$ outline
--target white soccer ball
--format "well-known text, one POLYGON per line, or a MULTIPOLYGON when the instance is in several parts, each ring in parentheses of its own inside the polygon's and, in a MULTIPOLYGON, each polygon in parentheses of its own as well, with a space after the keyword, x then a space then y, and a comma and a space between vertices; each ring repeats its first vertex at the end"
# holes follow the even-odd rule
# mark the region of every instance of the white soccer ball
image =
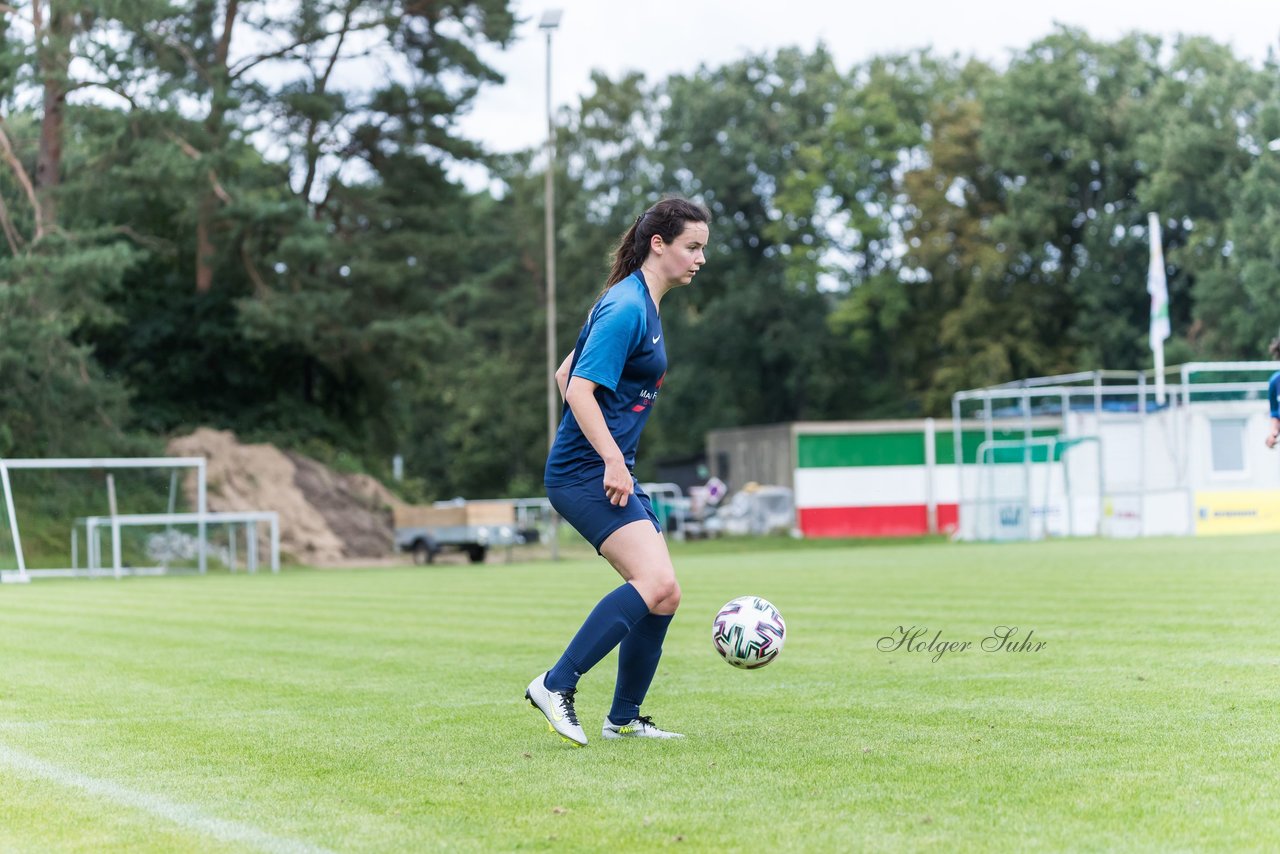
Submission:
POLYGON ((733 599, 721 608, 713 622, 713 643, 720 656, 732 666, 747 669, 760 668, 772 662, 782 650, 786 633, 785 623, 778 609, 765 599, 754 596, 744 596, 733 599))

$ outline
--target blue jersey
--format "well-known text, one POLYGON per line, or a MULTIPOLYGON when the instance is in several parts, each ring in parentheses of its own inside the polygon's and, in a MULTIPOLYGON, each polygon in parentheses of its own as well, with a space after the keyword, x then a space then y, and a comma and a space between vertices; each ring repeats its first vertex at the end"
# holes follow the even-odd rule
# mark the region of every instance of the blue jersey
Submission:
MULTIPOLYGON (((576 376, 596 383, 595 397, 610 431, 629 468, 633 467, 640 435, 656 400, 668 366, 658 312, 641 273, 637 272, 612 286, 594 306, 578 338, 571 367, 569 385, 576 376)), ((550 486, 565 486, 603 475, 604 461, 586 438, 567 403, 546 464, 544 482, 550 486)))
POLYGON ((1276 372, 1271 377, 1269 381, 1268 392, 1270 411, 1271 418, 1280 418, 1280 372, 1276 372))

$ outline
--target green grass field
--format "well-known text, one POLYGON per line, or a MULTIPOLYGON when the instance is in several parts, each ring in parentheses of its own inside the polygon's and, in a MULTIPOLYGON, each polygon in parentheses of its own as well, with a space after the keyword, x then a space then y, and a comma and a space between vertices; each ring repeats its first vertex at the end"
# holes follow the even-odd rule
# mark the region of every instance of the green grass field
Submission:
POLYGON ((341 571, 295 570, 273 575, 36 582, 0 589, 0 851, 250 851, 763 850, 801 851, 1004 850, 1264 850, 1280 838, 1280 726, 1280 631, 1275 537, 982 546, 938 543, 816 548, 779 543, 687 546, 676 551, 685 598, 645 711, 689 738, 670 742, 604 742, 598 730, 612 693, 613 656, 582 680, 578 706, 592 744, 575 750, 553 736, 521 696, 526 682, 552 662, 587 611, 617 581, 602 560, 341 571), (722 602, 747 592, 767 596, 788 619, 788 645, 777 663, 757 672, 736 671, 717 659, 710 644, 710 619, 722 602), (876 649, 901 626, 975 646, 943 654, 876 649), (1003 624, 1046 644, 1037 652, 983 652, 978 643, 1003 624))

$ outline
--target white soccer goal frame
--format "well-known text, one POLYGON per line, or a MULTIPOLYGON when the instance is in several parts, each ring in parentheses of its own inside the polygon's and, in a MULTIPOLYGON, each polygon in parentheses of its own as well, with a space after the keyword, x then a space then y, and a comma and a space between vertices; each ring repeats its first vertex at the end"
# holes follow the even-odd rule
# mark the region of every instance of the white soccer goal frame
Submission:
MULTIPOLYGON (((207 572, 207 525, 210 520, 207 505, 207 460, 203 457, 171 457, 145 458, 28 458, 0 459, 0 485, 3 489, 7 513, 17 564, 17 571, 0 571, 0 582, 29 582, 32 577, 49 576, 64 576, 78 573, 72 568, 27 570, 10 479, 10 470, 127 469, 153 468, 168 469, 195 469, 197 476, 197 509, 195 514, 190 514, 198 529, 197 559, 199 573, 207 572)), ((146 514, 154 518, 165 514, 146 514)))
MULTIPOLYGON (((235 572, 235 526, 242 523, 245 529, 246 569, 250 574, 257 571, 258 552, 257 543, 257 524, 263 522, 268 523, 270 543, 269 556, 271 572, 279 573, 279 517, 275 511, 217 511, 201 513, 124 514, 113 516, 93 516, 82 519, 86 529, 86 570, 89 575, 104 575, 98 529, 110 530, 112 559, 111 573, 116 579, 128 574, 164 574, 168 567, 128 568, 123 567, 121 532, 122 527, 138 527, 181 524, 228 525, 230 548, 228 568, 235 572)), ((82 574, 76 565, 75 542, 73 538, 73 574, 82 574)), ((197 543, 207 549, 207 543, 202 539, 197 543)))
MULTIPOLYGON (((994 533, 1000 529, 995 516, 1001 512, 1001 505, 1009 506, 1017 503, 1026 525, 1026 536, 1009 538, 1016 540, 1041 540, 1050 535, 1046 513, 1050 510, 1054 471, 1061 471, 1066 536, 1075 536, 1074 501, 1066 455, 1073 448, 1090 443, 1098 448, 1096 479, 1098 509, 1100 526, 1106 490, 1101 460, 1102 438, 1092 435, 1064 439, 1057 437, 1035 437, 1007 440, 986 440, 979 445, 976 453, 977 495, 966 503, 962 497, 962 512, 976 514, 972 531, 975 539, 998 540, 994 533), (1022 462, 1003 464, 1011 468, 1016 465, 1021 471, 1022 489, 1017 496, 996 496, 989 477, 995 474, 994 451, 1013 450, 1022 452, 1022 462), (1033 495, 1032 471, 1035 466, 1046 466, 1042 497, 1033 495), (1038 447, 1045 449, 1046 461, 1034 461, 1034 452, 1038 447), (989 537, 979 536, 984 532, 992 532, 989 537), (1040 528, 1034 527, 1038 515, 1040 528)), ((1091 535, 1102 534, 1099 526, 1091 535)))

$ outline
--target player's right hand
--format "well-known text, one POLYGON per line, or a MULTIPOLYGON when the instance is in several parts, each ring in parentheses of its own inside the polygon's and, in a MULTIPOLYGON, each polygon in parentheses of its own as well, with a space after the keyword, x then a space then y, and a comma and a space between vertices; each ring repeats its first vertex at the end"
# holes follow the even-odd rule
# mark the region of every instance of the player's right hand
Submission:
POLYGON ((606 463, 603 483, 605 492, 611 504, 621 507, 626 507, 629 496, 634 492, 634 483, 630 471, 622 461, 610 463, 606 463))

